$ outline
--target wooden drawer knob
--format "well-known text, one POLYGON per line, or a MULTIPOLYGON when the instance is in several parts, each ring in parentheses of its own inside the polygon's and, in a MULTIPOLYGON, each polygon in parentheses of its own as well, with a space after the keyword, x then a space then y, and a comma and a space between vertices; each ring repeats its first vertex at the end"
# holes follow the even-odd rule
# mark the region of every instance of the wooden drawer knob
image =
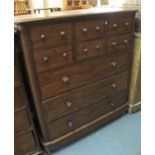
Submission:
POLYGON ((118 86, 114 83, 112 83, 111 86, 112 89, 116 89, 117 87, 118 86))
POLYGON ((67 100, 66 105, 69 109, 72 105, 72 102, 68 101, 67 100))
POLYGON ((110 64, 114 69, 117 65, 117 63, 115 62, 111 62, 110 64))
POLYGON ((40 38, 42 39, 42 40, 46 38, 45 34, 41 34, 40 38))
POLYGON ((66 124, 68 124, 68 128, 69 126, 70 128, 74 126, 72 125, 74 125, 72 121, 70 121, 66 124))
POLYGON ((43 57, 43 61, 46 62, 48 62, 48 57, 43 57))
POLYGON ((96 30, 99 31, 100 30, 100 26, 96 26, 96 30))
POLYGON ((113 28, 115 28, 119 26, 117 24, 113 24, 113 28))
POLYGON ((64 83, 68 83, 69 82, 69 78, 66 76, 65 75, 62 79, 62 80, 64 83))
POLYGON ((63 53, 63 57, 67 57, 67 53, 63 53))
POLYGON ((81 31, 86 32, 89 30, 87 28, 82 28, 84 29, 81 31))
POLYGON ((114 46, 118 45, 117 44, 117 42, 112 42, 111 44, 114 46))
POLYGON ((128 40, 124 40, 124 43, 127 44, 128 42, 128 40))
POLYGON ((113 111, 115 108, 115 104, 112 102, 109 103, 113 111))
POLYGON ((83 48, 83 52, 88 52, 88 49, 86 47, 84 50, 83 48))
POLYGON ((60 34, 61 36, 65 36, 66 32, 65 31, 61 31, 60 34))
POLYGON ((129 22, 125 22, 125 24, 123 25, 128 26, 129 24, 129 22))
POLYGON ((97 44, 96 49, 100 49, 100 45, 98 45, 97 44))

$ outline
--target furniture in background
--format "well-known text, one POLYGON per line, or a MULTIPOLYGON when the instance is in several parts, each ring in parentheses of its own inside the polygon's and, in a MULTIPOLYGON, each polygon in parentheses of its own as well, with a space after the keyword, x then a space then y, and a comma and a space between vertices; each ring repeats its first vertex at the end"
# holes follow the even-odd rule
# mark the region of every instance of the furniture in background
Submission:
POLYGON ((131 81, 130 85, 129 98, 128 100, 129 104, 129 112, 132 113, 138 111, 141 107, 141 37, 140 33, 135 33, 134 45, 133 58, 132 68, 131 81))
POLYGON ((22 15, 29 14, 28 9, 30 8, 29 5, 28 0, 14 0, 14 15, 22 15))
POLYGON ((85 9, 90 8, 89 1, 87 0, 63 0, 63 10, 70 10, 81 9, 85 9))
POLYGON ((40 139, 44 149, 48 152, 56 150, 65 145, 82 137, 101 126, 128 111, 128 98, 131 66, 134 34, 135 16, 136 11, 117 9, 105 12, 105 10, 96 13, 87 11, 89 12, 82 13, 77 16, 73 11, 68 12, 68 15, 61 13, 54 17, 50 16, 31 18, 27 19, 15 18, 15 24, 20 34, 20 38, 22 49, 23 62, 24 64, 23 68, 26 69, 31 95, 33 99, 34 109, 40 129, 40 139))
POLYGON ((15 54, 14 75, 14 112, 15 110, 14 117, 14 154, 17 155, 37 155, 41 153, 39 144, 38 140, 34 126, 32 119, 32 115, 29 108, 27 95, 25 89, 22 77, 18 60, 17 55, 17 47, 15 43, 15 54))

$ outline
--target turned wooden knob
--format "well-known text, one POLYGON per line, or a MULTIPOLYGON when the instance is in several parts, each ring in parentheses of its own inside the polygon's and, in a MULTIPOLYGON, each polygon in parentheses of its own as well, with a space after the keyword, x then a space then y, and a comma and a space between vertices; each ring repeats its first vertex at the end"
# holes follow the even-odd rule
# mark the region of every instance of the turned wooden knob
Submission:
POLYGON ((128 42, 128 40, 124 40, 124 43, 127 44, 128 42))
POLYGON ((73 127, 73 125, 74 125, 72 121, 70 121, 66 124, 68 124, 68 127, 73 127))
POLYGON ((62 78, 62 80, 64 83, 68 83, 69 81, 69 77, 65 76, 62 78))
POLYGON ((111 64, 110 65, 115 68, 117 65, 117 63, 115 62, 111 62, 111 64))
POLYGON ((83 28, 83 32, 87 32, 88 31, 87 28, 83 28))
POLYGON ((86 47, 84 50, 83 48, 83 52, 88 52, 88 49, 86 47))
POLYGON ((42 39, 42 40, 46 38, 45 34, 41 34, 40 38, 42 39))
POLYGON ((117 87, 118 86, 114 83, 112 83, 111 86, 112 89, 116 89, 117 87))
POLYGON ((46 62, 48 62, 48 57, 43 57, 43 61, 46 62))
POLYGON ((66 105, 69 109, 72 105, 72 102, 68 101, 67 100, 66 105))
POLYGON ((113 28, 115 28, 119 26, 117 24, 113 24, 113 28))
POLYGON ((67 57, 67 53, 63 53, 63 57, 67 57))
POLYGON ((99 31, 100 30, 100 26, 96 26, 96 30, 99 31))
POLYGON ((128 26, 129 24, 129 22, 125 22, 125 24, 123 25, 128 26))
POLYGON ((117 44, 117 42, 112 42, 111 44, 114 46, 118 45, 117 44))
POLYGON ((100 45, 98 45, 97 44, 96 49, 100 49, 100 45))
POLYGON ((65 34, 65 31, 61 31, 60 34, 61 36, 65 36, 66 32, 65 34))

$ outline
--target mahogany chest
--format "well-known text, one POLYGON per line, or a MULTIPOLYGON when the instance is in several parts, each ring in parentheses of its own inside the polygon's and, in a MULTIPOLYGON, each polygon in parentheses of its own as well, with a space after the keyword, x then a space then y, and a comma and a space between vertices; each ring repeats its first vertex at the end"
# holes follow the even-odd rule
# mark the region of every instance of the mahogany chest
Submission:
POLYGON ((22 48, 22 53, 27 74, 32 97, 38 120, 41 133, 41 142, 45 150, 48 152, 55 150, 67 144, 80 138, 127 111, 128 107, 127 102, 132 55, 133 45, 133 39, 135 16, 135 11, 117 11, 113 12, 102 12, 95 14, 85 14, 78 16, 53 17, 25 20, 24 22, 16 21, 16 26, 20 32, 20 36, 22 48))

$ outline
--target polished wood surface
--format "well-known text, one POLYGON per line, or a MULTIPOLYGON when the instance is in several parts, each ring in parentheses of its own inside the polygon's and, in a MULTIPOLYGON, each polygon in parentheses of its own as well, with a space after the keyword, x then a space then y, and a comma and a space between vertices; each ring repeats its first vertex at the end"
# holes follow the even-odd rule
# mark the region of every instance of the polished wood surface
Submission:
POLYGON ((127 109, 127 97, 129 85, 131 63, 132 57, 133 41, 134 23, 135 11, 126 11, 103 12, 99 11, 98 13, 79 15, 57 17, 44 17, 44 19, 38 18, 33 20, 23 21, 16 20, 17 27, 20 32, 20 37, 22 45, 22 54, 27 76, 35 110, 41 134, 41 142, 47 152, 57 149, 87 134, 125 112, 127 109))

